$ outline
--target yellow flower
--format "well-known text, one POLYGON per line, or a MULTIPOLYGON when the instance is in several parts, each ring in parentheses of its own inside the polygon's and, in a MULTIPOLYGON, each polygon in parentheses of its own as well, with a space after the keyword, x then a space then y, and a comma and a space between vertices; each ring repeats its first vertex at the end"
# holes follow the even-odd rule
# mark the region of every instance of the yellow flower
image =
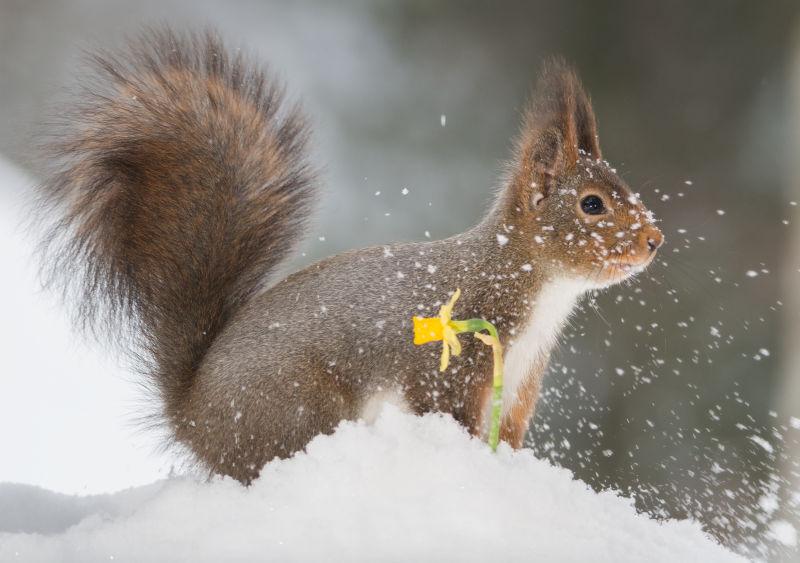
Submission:
POLYGON ((435 341, 443 340, 443 326, 441 321, 438 317, 432 318, 415 317, 413 319, 414 341, 414 345, 420 345, 435 341))
POLYGON ((418 345, 441 340, 443 344, 440 366, 440 371, 445 371, 448 365, 451 352, 455 355, 461 355, 461 346, 456 334, 461 331, 452 319, 452 310, 461 293, 457 288, 448 302, 440 308, 439 316, 434 318, 413 317, 414 344, 418 345))
POLYGON ((464 332, 473 332, 476 338, 493 349, 493 372, 491 413, 489 431, 487 438, 492 451, 496 451, 499 441, 503 386, 503 350, 496 327, 490 322, 481 318, 476 318, 465 320, 452 320, 452 314, 453 308, 461 293, 457 288, 448 302, 440 308, 439 316, 433 318, 413 317, 414 344, 419 345, 441 340, 443 344, 440 366, 440 371, 445 371, 448 365, 451 352, 455 355, 461 354, 461 347, 457 335, 464 332), (488 334, 481 333, 484 329, 488 334))

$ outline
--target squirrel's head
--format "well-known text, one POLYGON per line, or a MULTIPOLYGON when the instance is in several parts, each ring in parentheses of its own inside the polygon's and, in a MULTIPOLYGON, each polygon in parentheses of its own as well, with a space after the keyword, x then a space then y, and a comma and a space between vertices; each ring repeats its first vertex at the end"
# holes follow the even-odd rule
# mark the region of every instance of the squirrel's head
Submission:
POLYGON ((561 61, 552 61, 545 67, 535 95, 525 115, 507 185, 501 199, 505 232, 501 238, 513 239, 515 251, 525 253, 524 259, 540 271, 586 283, 590 287, 601 287, 616 283, 642 270, 651 263, 664 239, 652 216, 637 196, 602 158, 594 114, 588 98, 574 72, 561 61))

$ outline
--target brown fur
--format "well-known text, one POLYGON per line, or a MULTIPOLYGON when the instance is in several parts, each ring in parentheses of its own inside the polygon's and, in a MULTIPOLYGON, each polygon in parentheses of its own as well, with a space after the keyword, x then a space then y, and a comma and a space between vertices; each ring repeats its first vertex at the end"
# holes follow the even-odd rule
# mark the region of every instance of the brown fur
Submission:
MULTIPOLYGON (((44 188, 44 201, 61 213, 47 245, 58 254, 53 272, 77 279, 87 319, 107 310, 115 321, 131 320, 149 363, 146 369, 163 396, 165 419, 172 432, 209 470, 250 482, 266 461, 301 450, 313 436, 360 416, 373 397, 396 392, 414 413, 447 411, 476 435, 483 431, 491 378, 491 355, 485 346, 463 336, 464 351, 444 374, 438 372, 439 345, 412 345, 411 315, 434 315, 448 294, 460 286, 464 295, 455 308, 455 318, 484 317, 497 325, 505 347, 514 346, 514 335, 537 317, 537 296, 544 285, 569 278, 600 288, 630 276, 629 265, 646 266, 662 236, 640 202, 601 159, 592 107, 574 72, 557 60, 548 64, 524 119, 515 152, 492 211, 473 229, 447 240, 363 249, 328 258, 269 286, 265 278, 288 254, 308 214, 315 190, 304 152, 305 127, 296 109, 280 114, 280 93, 264 74, 238 56, 228 57, 216 35, 180 37, 166 30, 146 34, 123 59, 99 56, 100 83, 69 117, 69 129, 56 149, 59 165, 44 188), (583 214, 580 202, 587 194, 597 194, 608 207, 603 217, 583 214), (508 244, 498 245, 498 234, 508 238, 508 244)), ((550 349, 532 361, 503 422, 502 437, 516 448, 521 445, 537 400, 550 349)))
POLYGON ((45 201, 63 214, 48 241, 53 273, 68 279, 81 271, 85 319, 93 323, 97 307, 117 318, 131 315, 138 320, 139 338, 152 375, 170 410, 184 397, 197 367, 229 317, 264 284, 264 276, 288 254, 306 219, 314 193, 312 176, 304 158, 305 126, 296 108, 279 118, 281 91, 241 56, 229 57, 216 35, 182 37, 167 31, 146 32, 124 57, 94 56, 94 64, 100 73, 92 89, 80 93, 80 103, 71 112, 52 154, 60 164, 43 190, 45 201))
POLYGON ((549 358, 542 358, 532 366, 527 378, 523 381, 518 390, 515 401, 509 410, 508 414, 501 420, 500 439, 508 443, 515 448, 521 448, 535 409, 541 386, 542 378, 548 362, 549 358))

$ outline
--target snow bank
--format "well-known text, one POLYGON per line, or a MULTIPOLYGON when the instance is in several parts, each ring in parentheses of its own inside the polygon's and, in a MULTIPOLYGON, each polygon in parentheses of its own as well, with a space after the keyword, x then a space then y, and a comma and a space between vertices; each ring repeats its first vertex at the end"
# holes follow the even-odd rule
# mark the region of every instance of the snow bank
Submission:
MULTIPOLYGON (((388 406, 373 426, 344 422, 334 435, 317 437, 301 455, 268 464, 257 482, 247 489, 228 479, 199 482, 187 479, 172 479, 113 502, 101 496, 94 511, 86 509, 91 500, 70 497, 83 504, 79 523, 56 535, 0 533, 0 561, 462 561, 693 561, 714 562, 741 560, 705 536, 698 524, 687 521, 658 523, 636 513, 630 502, 611 493, 596 494, 566 471, 534 457, 530 451, 514 452, 504 446, 493 455, 484 444, 469 437, 451 418, 439 415, 413 417, 388 406)), ((30 504, 17 497, 17 510, 24 514, 30 504)), ((67 510, 62 502, 52 504, 54 510, 67 510)))
POLYGON ((100 493, 149 482, 167 475, 171 458, 152 454, 158 444, 155 437, 137 431, 133 417, 149 411, 141 407, 142 393, 134 377, 96 347, 86 345, 70 325, 66 311, 55 294, 41 291, 34 257, 36 235, 24 229, 29 222, 28 209, 24 202, 31 193, 34 181, 0 156, 0 272, 0 309, 3 321, 0 325, 0 384, 0 443, 4 447, 0 459, 0 481, 23 481, 67 493, 100 493))

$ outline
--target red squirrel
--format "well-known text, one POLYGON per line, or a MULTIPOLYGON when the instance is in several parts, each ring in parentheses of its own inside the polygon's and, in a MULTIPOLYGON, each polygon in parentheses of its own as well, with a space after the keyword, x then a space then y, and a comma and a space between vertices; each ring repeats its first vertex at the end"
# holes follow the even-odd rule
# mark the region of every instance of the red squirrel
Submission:
POLYGON ((93 56, 94 79, 86 82, 77 101, 63 112, 48 157, 52 167, 40 191, 43 213, 52 222, 44 245, 50 272, 80 303, 80 317, 97 331, 122 326, 145 377, 163 402, 163 420, 174 440, 186 447, 207 470, 250 483, 270 459, 291 456, 318 434, 332 432, 341 421, 373 417, 379 403, 389 400, 410 413, 447 412, 476 436, 485 433, 492 381, 492 351, 471 339, 462 338, 463 352, 440 374, 437 346, 413 346, 412 316, 433 316, 458 287, 463 293, 454 310, 454 318, 481 317, 497 325, 504 350, 506 368, 500 439, 519 449, 531 420, 550 353, 575 305, 587 291, 619 283, 649 266, 664 238, 640 199, 602 158, 592 105, 573 69, 557 58, 546 64, 527 109, 492 207, 474 228, 444 240, 387 245, 350 251, 320 261, 282 279, 273 278, 277 267, 290 257, 320 192, 306 149, 309 128, 298 106, 285 107, 281 88, 272 77, 238 51, 228 51, 215 33, 181 34, 163 28, 144 33, 119 54, 93 56))

